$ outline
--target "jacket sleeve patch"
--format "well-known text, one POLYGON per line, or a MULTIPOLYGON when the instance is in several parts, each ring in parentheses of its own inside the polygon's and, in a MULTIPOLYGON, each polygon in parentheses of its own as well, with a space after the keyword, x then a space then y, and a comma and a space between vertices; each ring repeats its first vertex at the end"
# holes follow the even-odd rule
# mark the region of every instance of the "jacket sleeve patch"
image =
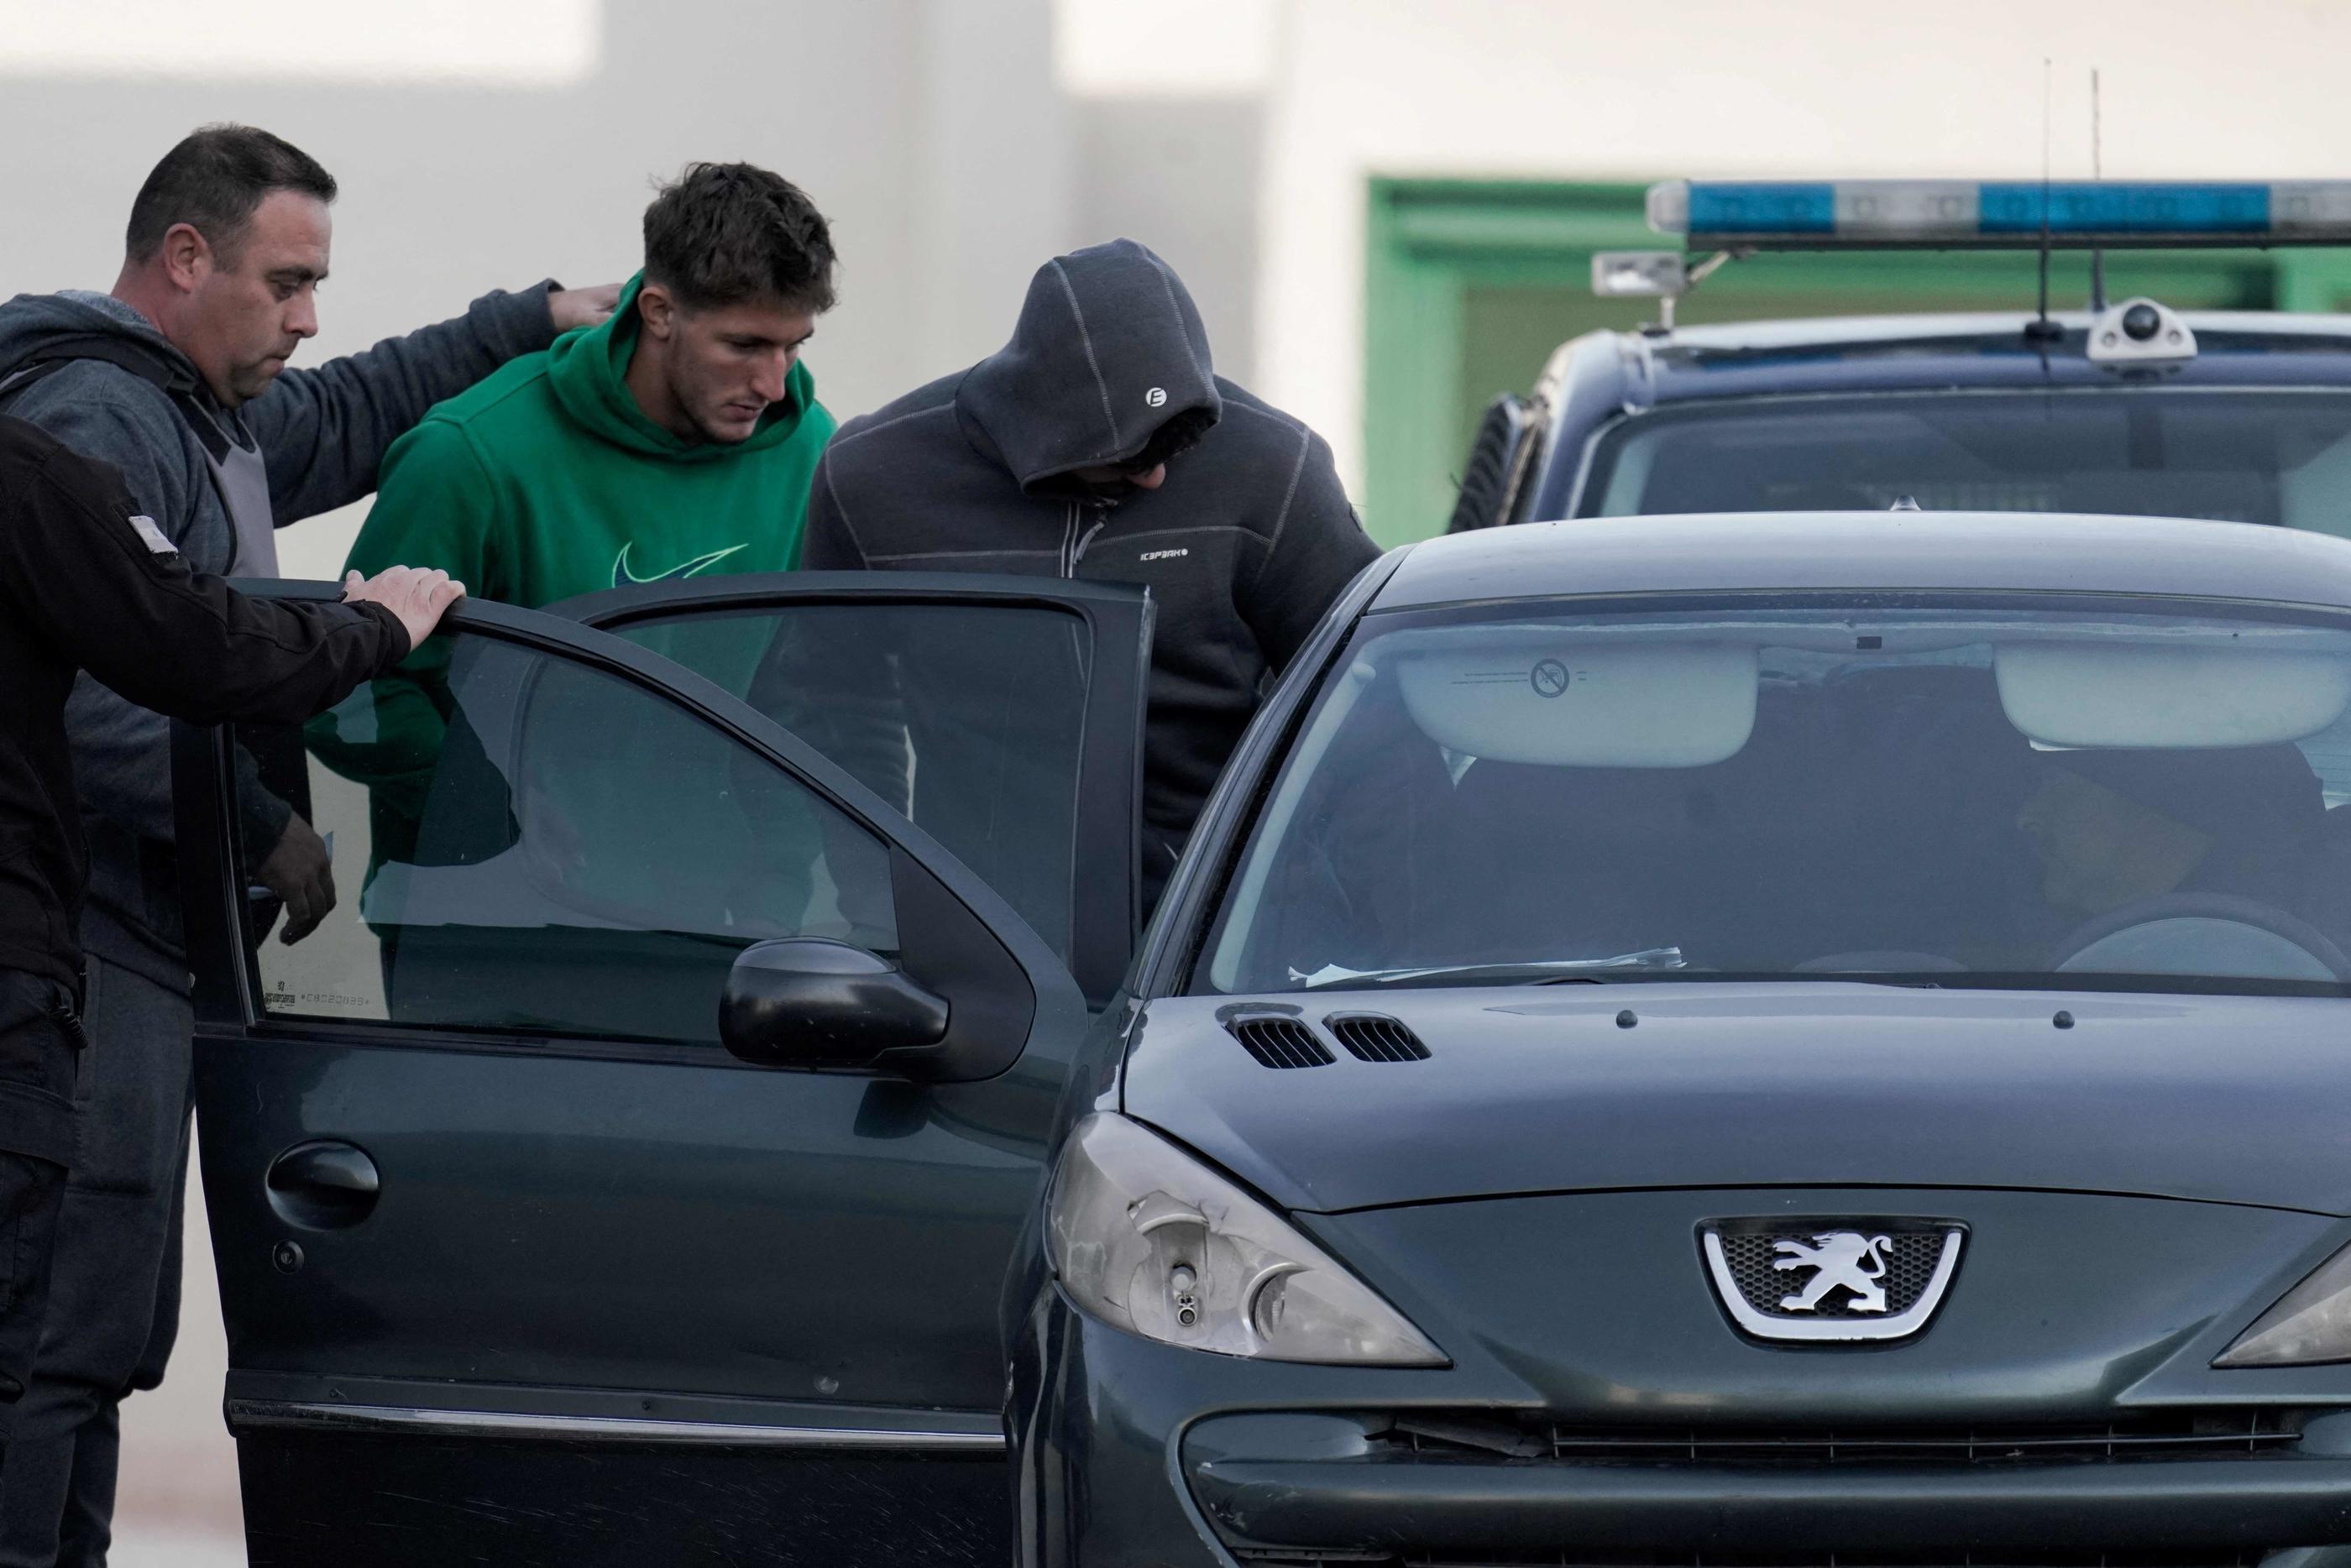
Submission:
POLYGON ((151 553, 161 556, 172 556, 179 554, 178 548, 162 532, 152 518, 143 514, 131 514, 128 521, 151 553))

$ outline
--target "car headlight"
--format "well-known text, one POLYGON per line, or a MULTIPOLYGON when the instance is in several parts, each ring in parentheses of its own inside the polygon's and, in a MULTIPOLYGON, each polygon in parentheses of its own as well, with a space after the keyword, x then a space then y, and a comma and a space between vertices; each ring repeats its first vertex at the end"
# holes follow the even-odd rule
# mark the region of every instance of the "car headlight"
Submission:
POLYGON ((2212 1364, 2217 1368, 2291 1366, 2351 1361, 2351 1248, 2344 1249, 2290 1290, 2212 1364))
POLYGON ((1047 1202, 1050 1258, 1063 1286, 1081 1305, 1115 1326, 1163 1343, 1231 1355, 1295 1362, 1421 1366, 1449 1366, 1448 1360, 1419 1330, 1265 1204, 1125 1116, 1102 1112, 1077 1126, 1061 1154, 1047 1202))

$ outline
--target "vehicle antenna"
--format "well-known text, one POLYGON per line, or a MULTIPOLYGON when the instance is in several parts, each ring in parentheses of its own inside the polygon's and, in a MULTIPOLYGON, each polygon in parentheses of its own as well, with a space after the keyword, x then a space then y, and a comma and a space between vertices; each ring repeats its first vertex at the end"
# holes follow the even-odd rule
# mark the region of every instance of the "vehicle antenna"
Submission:
POLYGON ((2058 339, 2063 333, 2049 318, 2049 285, 2052 240, 2050 202, 2051 192, 2051 127, 2053 62, 2044 56, 2043 131, 2043 165, 2041 198, 2041 242, 2039 258, 2038 307, 2036 319, 2026 327, 2025 337, 2029 341, 2043 342, 2058 339))
MULTIPOLYGON (((2103 182, 2102 157, 2100 71, 2094 67, 2090 74, 2092 123, 2093 178, 2095 182, 2103 182)), ((2093 314, 2101 313, 2106 308, 2107 302, 2103 266, 2103 247, 2093 248, 2091 258, 2091 291, 2090 308, 2093 314)))

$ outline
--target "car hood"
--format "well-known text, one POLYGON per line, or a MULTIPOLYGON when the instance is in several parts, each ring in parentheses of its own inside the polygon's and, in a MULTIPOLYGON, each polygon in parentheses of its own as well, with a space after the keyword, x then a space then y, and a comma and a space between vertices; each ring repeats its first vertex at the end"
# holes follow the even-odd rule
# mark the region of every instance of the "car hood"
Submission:
POLYGON ((2351 1001, 2313 998, 1952 991, 1836 982, 1648 983, 1492 987, 1237 998, 1166 998, 1148 1004, 1133 1032, 1121 1089, 1123 1109, 1200 1152, 1288 1209, 1323 1212, 1501 1194, 1689 1188, 1828 1187, 1989 1188, 2134 1194, 2351 1214, 2351 1001), (1227 1027, 1236 1017, 1285 1014, 1314 1032, 1331 1062, 1279 1070, 1261 1065, 1227 1027), (1375 1012, 1408 1026, 1429 1052, 1426 1060, 1361 1061, 1334 1038, 1329 1018, 1375 1012))

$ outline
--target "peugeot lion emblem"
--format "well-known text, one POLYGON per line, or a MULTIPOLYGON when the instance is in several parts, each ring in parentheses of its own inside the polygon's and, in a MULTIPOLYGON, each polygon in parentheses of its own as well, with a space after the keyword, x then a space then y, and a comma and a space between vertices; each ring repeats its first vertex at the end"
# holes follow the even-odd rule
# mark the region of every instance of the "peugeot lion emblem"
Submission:
POLYGON ((1720 1220, 1701 1227, 1700 1241, 1706 1264, 1721 1303, 1740 1329, 1758 1338, 1818 1343, 1898 1340, 1918 1333, 1936 1314, 1956 1271, 1966 1231, 1957 1221, 1917 1220, 1720 1220))
POLYGON ((1782 1312, 1814 1312, 1832 1291, 1842 1288, 1854 1293, 1848 1306, 1853 1313, 1884 1313, 1886 1309, 1883 1281, 1890 1239, 1884 1235, 1866 1238, 1846 1231, 1815 1236, 1812 1244, 1783 1239, 1773 1242, 1775 1271, 1811 1269, 1816 1272, 1801 1294, 1785 1296, 1779 1303, 1782 1312))

